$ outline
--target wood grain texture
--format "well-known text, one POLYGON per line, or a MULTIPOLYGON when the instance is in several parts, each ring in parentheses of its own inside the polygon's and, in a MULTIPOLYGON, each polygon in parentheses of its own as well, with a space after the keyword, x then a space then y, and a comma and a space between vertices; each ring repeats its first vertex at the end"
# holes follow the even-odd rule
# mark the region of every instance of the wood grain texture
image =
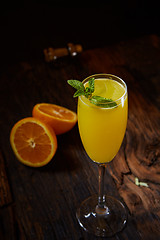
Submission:
POLYGON ((81 144, 77 125, 68 133, 58 136, 58 149, 52 161, 47 165, 41 168, 35 169, 22 165, 14 156, 9 143, 9 137, 10 131, 15 122, 24 117, 31 116, 32 109, 35 104, 41 102, 49 102, 64 106, 76 111, 77 100, 72 97, 74 91, 67 83, 67 79, 77 79, 81 80, 91 74, 104 72, 114 74, 122 78, 127 83, 129 98, 129 114, 126 134, 121 149, 115 158, 107 167, 105 183, 105 192, 122 200, 128 211, 128 222, 126 228, 120 233, 109 239, 116 240, 156 240, 160 239, 160 142, 160 102, 159 93, 160 87, 159 83, 160 75, 160 38, 156 36, 149 36, 128 41, 102 48, 91 49, 83 52, 75 58, 63 58, 51 64, 45 63, 44 59, 16 62, 2 69, 0 76, 1 82, 0 96, 1 104, 0 108, 1 120, 1 132, 0 141, 5 160, 0 158, 1 175, 0 184, 1 207, 0 212, 0 238, 5 239, 49 240, 56 239, 79 240, 98 239, 83 231, 79 226, 75 215, 76 209, 83 200, 92 194, 97 193, 98 183, 98 174, 97 167, 87 156, 81 144), (136 177, 142 182, 148 183, 148 187, 138 186, 134 183, 136 177))
POLYGON ((12 201, 12 196, 10 186, 8 180, 8 176, 7 176, 5 163, 1 150, 0 152, 0 207, 2 207, 11 203, 12 201))

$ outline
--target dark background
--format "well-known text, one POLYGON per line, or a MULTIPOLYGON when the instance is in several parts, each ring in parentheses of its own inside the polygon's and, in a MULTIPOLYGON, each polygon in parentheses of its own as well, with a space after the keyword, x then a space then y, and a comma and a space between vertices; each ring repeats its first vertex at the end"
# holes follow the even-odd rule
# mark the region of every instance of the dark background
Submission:
POLYGON ((89 1, 77 1, 71 2, 58 0, 60 1, 42 1, 38 3, 35 1, 23 1, 18 4, 14 2, 13 3, 7 2, 3 3, 0 9, 0 37, 1 66, 16 61, 42 57, 44 48, 51 47, 65 47, 69 42, 82 44, 83 48, 85 49, 104 46, 128 39, 150 34, 160 34, 159 19, 159 5, 157 1, 139 1, 141 0, 121 1, 110 0, 89 1))

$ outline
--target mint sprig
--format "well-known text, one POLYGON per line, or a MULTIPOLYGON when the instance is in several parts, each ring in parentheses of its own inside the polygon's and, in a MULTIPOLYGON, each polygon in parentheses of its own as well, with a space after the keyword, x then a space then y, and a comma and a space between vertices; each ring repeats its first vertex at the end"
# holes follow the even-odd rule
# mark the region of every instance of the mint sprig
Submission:
POLYGON ((94 93, 95 87, 94 83, 95 79, 96 78, 93 78, 89 79, 89 86, 85 88, 82 82, 77 80, 67 80, 68 84, 75 88, 77 90, 73 96, 73 97, 77 97, 83 95, 90 100, 91 103, 101 107, 108 108, 116 107, 117 105, 117 103, 111 99, 109 99, 99 96, 91 95, 94 93))
POLYGON ((96 105, 100 107, 110 108, 118 106, 117 105, 117 103, 111 99, 109 99, 99 96, 92 96, 92 98, 90 100, 91 103, 96 105))

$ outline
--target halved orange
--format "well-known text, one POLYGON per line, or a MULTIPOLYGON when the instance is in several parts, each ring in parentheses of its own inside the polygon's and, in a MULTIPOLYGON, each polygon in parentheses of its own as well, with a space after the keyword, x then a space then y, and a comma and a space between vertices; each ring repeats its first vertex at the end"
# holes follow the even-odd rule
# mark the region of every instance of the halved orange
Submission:
POLYGON ((21 120, 16 123, 13 127, 10 134, 10 140, 11 146, 15 154, 19 161, 26 165, 33 167, 40 167, 46 165, 53 157, 57 149, 57 139, 55 134, 52 128, 48 126, 44 123, 32 117, 28 117, 21 120))
POLYGON ((52 127, 57 135, 64 133, 68 131, 73 128, 77 121, 77 114, 74 112, 64 107, 53 104, 45 103, 40 103, 35 105, 32 112, 32 116, 46 123, 52 127))

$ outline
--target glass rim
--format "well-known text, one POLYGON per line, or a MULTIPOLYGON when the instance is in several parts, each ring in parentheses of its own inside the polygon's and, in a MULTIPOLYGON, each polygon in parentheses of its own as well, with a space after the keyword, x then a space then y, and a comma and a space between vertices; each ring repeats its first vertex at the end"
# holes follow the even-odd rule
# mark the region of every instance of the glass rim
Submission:
MULTIPOLYGON (((123 85, 121 84, 125 85, 123 86, 125 89, 125 91, 123 95, 119 98, 115 100, 114 100, 117 104, 117 106, 120 105, 121 99, 125 98, 125 97, 127 94, 127 85, 123 79, 113 74, 101 73, 97 73, 99 74, 94 74, 89 76, 82 81, 82 83, 90 81, 89 80, 89 79, 94 77, 99 79, 100 78, 107 78, 111 80, 115 80, 118 79, 120 84, 123 85), (112 78, 109 78, 110 77, 112 78)), ((92 107, 96 107, 100 108, 107 109, 106 107, 99 106, 92 104, 92 107)), ((80 97, 83 102, 84 102, 82 98, 81 97, 83 96, 79 96, 79 99, 80 97)), ((112 102, 106 104, 108 104, 108 105, 112 104, 112 102)), ((107 103, 101 103, 101 105, 105 104, 104 105, 107 103)), ((114 107, 110 107, 110 109, 112 108, 116 108, 114 107)), ((89 105, 86 103, 85 103, 85 104, 89 105)))

